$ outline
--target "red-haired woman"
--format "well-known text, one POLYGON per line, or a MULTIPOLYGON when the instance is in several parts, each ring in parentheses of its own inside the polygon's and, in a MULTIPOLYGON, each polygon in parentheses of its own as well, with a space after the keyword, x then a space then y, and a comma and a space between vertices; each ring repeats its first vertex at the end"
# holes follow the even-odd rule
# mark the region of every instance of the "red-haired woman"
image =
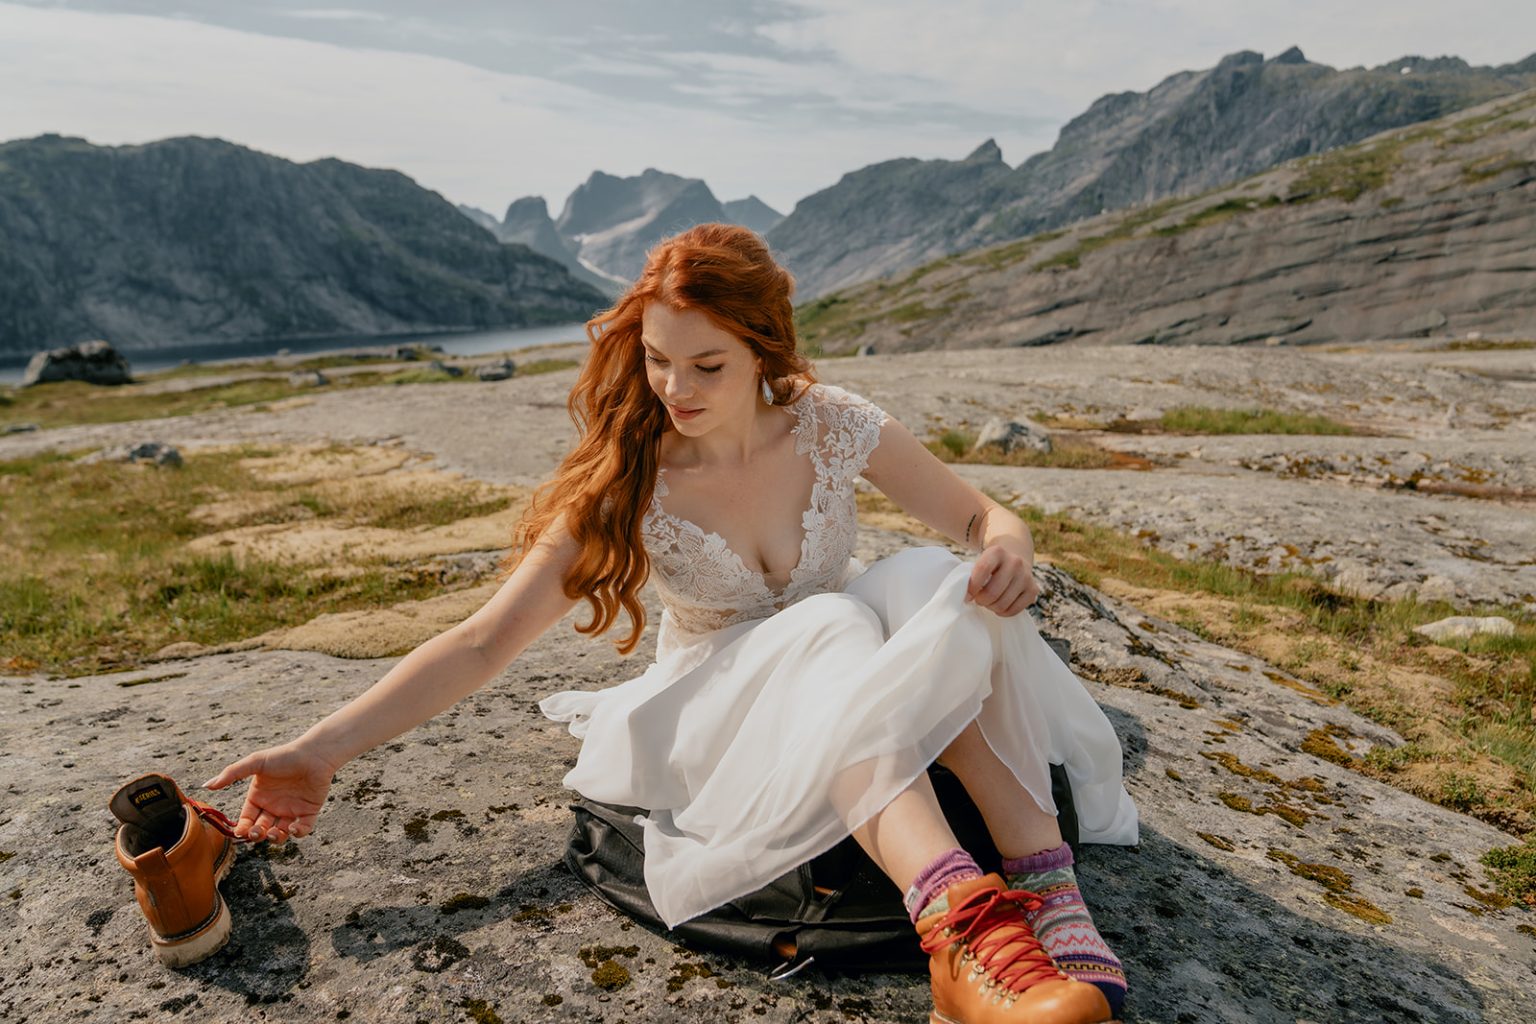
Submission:
POLYGON ((659 915, 671 926, 754 890, 852 834, 902 891, 931 964, 936 1022, 1091 1022, 1117 1017, 1126 986, 1120 964, 1092 925, 1056 822, 1048 763, 1065 763, 1084 841, 1134 844, 1137 812, 1122 784, 1120 747, 1108 721, 1078 680, 1044 644, 1025 609, 1038 596, 1030 534, 1020 519, 957 477, 904 427, 866 399, 819 381, 797 348, 790 298, 794 281, 751 230, 705 223, 657 244, 636 284, 588 324, 590 351, 568 401, 580 438, 519 523, 505 585, 472 617, 409 653, 375 685, 292 742, 240 758, 208 783, 214 789, 251 776, 238 831, 278 842, 310 833, 336 770, 349 759, 429 719, 490 680, 582 599, 593 617, 577 631, 599 635, 628 614, 621 653, 635 648, 645 619, 638 591, 653 576, 664 608, 654 664, 642 675, 602 691, 553 693, 540 708, 584 741, 564 784, 595 800, 644 808, 645 881, 659 915), (965 563, 942 547, 911 548, 864 567, 851 555, 856 529, 854 478, 861 475, 912 516, 978 555, 965 563), (936 760, 953 770, 981 810, 1004 863, 1004 875, 984 874, 951 833, 925 771, 936 760))

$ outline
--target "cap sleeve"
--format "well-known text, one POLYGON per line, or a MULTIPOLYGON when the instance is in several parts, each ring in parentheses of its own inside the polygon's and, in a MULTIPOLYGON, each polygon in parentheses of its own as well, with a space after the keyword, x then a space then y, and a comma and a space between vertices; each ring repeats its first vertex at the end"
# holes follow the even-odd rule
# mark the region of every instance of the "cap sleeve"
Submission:
POLYGON ((881 428, 890 418, 886 412, 870 400, 837 386, 817 384, 817 407, 823 426, 823 450, 833 477, 841 481, 850 481, 865 470, 870 456, 879 444, 881 428))

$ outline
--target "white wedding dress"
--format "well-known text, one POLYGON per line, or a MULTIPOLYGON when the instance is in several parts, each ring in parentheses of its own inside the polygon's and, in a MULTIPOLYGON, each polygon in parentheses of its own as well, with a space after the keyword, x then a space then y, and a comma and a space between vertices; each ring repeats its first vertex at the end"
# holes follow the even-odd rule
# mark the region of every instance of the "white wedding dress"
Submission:
POLYGON ((1121 748, 1109 721, 1075 675, 1044 643, 1028 613, 1006 618, 963 601, 971 566, 940 546, 907 549, 865 568, 851 555, 856 533, 854 479, 865 467, 887 416, 871 402, 835 386, 815 384, 786 409, 796 416, 796 451, 812 459, 816 473, 799 562, 783 592, 775 592, 715 535, 664 510, 665 470, 659 476, 642 532, 663 607, 655 662, 640 676, 597 692, 565 691, 544 698, 539 708, 583 740, 579 758, 563 784, 594 800, 644 808, 645 883, 659 915, 670 927, 747 893, 837 844, 911 783, 972 720, 1042 809, 1054 814, 1048 763, 1066 765, 1083 842, 1136 844, 1138 811, 1122 784, 1121 748))

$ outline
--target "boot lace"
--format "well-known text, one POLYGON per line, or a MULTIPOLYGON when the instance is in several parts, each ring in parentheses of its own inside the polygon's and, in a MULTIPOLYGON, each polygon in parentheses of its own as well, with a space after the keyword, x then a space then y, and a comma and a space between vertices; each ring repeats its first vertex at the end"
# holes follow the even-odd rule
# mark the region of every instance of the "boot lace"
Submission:
POLYGON ((240 836, 235 833, 235 823, 218 809, 189 797, 185 797, 186 801, 201 818, 213 826, 220 832, 237 843, 249 843, 253 841, 247 836, 240 836))
POLYGON ((1038 894, 1026 890, 982 889, 972 894, 951 910, 920 941, 921 949, 931 954, 955 942, 966 948, 961 959, 974 961, 972 976, 985 972, 999 985, 1013 993, 1020 993, 1037 984, 1065 978, 1033 933, 1024 916, 1026 912, 1039 909, 1044 902, 1038 894))

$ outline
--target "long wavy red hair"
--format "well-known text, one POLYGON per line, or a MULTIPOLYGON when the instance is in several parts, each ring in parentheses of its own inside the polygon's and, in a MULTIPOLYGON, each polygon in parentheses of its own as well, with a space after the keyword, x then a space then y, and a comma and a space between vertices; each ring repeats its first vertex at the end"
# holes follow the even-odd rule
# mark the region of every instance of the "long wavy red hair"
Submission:
POLYGON ((641 535, 642 519, 653 497, 662 435, 672 428, 662 402, 648 385, 640 340, 644 304, 658 300, 677 310, 698 309, 717 327, 740 339, 761 358, 777 404, 795 401, 816 378, 810 363, 798 350, 792 303, 794 276, 776 263, 761 236, 741 226, 705 222, 655 244, 638 279, 614 304, 585 323, 590 349, 566 403, 579 437, 551 479, 540 485, 514 531, 513 547, 503 565, 508 573, 516 567, 561 513, 581 552, 564 580, 565 595, 591 603, 592 620, 575 628, 582 634, 602 634, 616 622, 621 608, 632 620, 629 634, 614 644, 620 654, 631 653, 643 632, 646 614, 638 595, 651 570, 641 535))

